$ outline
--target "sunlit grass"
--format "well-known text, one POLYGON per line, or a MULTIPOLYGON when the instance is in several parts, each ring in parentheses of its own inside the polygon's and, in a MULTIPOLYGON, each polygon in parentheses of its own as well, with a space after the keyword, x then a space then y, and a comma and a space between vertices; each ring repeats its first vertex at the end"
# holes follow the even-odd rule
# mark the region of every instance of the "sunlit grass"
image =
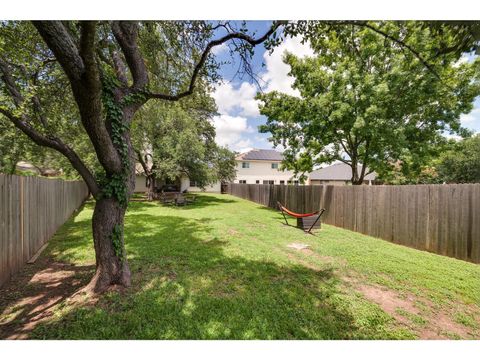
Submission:
MULTIPOLYGON (((415 326, 424 327, 424 316, 407 314, 412 321, 412 327, 402 326, 376 304, 368 300, 352 286, 347 279, 395 290, 399 295, 412 294, 418 297, 422 312, 428 315, 431 305, 423 305, 422 301, 435 304, 440 309, 456 304, 469 305, 471 314, 458 309, 456 320, 472 328, 480 305, 480 266, 400 246, 367 236, 326 225, 312 237, 295 228, 283 225, 281 215, 276 211, 226 195, 201 195, 195 204, 184 207, 161 206, 156 203, 132 202, 127 213, 125 230, 128 258, 133 274, 133 285, 125 294, 107 293, 95 307, 77 307, 58 312, 53 320, 37 328, 32 336, 39 338, 61 338, 224 339, 398 339, 418 337, 415 326), (300 252, 286 247, 294 241, 310 245, 311 252, 300 252)), ((90 220, 94 203, 89 203, 55 235, 46 252, 57 261, 90 264, 95 263, 90 220)))

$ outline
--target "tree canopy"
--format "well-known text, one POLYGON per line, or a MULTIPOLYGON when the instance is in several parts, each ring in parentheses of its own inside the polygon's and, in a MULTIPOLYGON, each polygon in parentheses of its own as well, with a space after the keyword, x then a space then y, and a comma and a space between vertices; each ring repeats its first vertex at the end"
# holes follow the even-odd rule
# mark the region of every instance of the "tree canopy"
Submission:
POLYGON ((480 183, 480 134, 458 141, 453 142, 450 149, 442 153, 436 162, 437 177, 439 182, 454 183, 480 183))
POLYGON ((304 39, 309 41, 315 53, 315 57, 299 58, 292 54, 287 54, 284 60, 291 68, 290 74, 295 79, 293 87, 299 91, 300 97, 275 92, 258 94, 257 98, 261 100, 260 113, 268 117, 266 125, 260 127, 260 131, 272 133, 271 139, 275 145, 281 144, 286 148, 284 165, 298 173, 309 172, 315 166, 336 161, 344 162, 352 168, 352 184, 361 184, 368 172, 375 171, 382 176, 393 170, 396 164, 401 163, 404 171, 418 171, 430 154, 433 145, 442 140, 442 132, 462 133, 459 116, 471 110, 473 101, 480 92, 480 63, 478 59, 471 63, 458 63, 459 56, 453 52, 437 56, 429 56, 450 41, 454 41, 453 34, 446 33, 440 38, 436 37, 422 24, 411 22, 401 24, 390 22, 371 26, 394 37, 395 41, 366 26, 347 25, 341 28, 324 25, 308 28, 304 39), (428 68, 423 62, 428 58, 428 68), (409 51, 408 47, 414 48, 415 52, 409 51), (361 171, 356 170, 361 163, 361 171))
POLYGON ((199 86, 192 96, 175 103, 166 103, 148 104, 137 113, 137 118, 132 127, 132 135, 134 146, 137 150, 137 155, 150 182, 154 182, 156 178, 173 180, 185 176, 196 182, 199 187, 203 188, 218 181, 229 180, 235 177, 234 164, 234 154, 227 149, 219 147, 215 142, 215 129, 211 121, 212 116, 216 114, 216 106, 213 99, 208 93, 209 89, 199 86))

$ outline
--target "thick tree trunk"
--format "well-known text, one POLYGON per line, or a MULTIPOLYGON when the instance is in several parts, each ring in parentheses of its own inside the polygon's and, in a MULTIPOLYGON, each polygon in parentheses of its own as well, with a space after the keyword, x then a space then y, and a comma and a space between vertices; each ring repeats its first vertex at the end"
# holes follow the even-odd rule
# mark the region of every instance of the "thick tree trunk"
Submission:
POLYGON ((154 175, 150 175, 147 179, 148 183, 148 190, 147 199, 148 201, 152 201, 154 200, 155 192, 155 177, 154 175))
POLYGON ((103 198, 97 200, 92 219, 92 225, 95 251, 96 255, 96 272, 94 276, 87 287, 87 289, 97 293, 103 292, 113 285, 129 286, 131 282, 131 275, 126 256, 124 245, 124 237, 123 233, 125 209, 113 198, 103 198))

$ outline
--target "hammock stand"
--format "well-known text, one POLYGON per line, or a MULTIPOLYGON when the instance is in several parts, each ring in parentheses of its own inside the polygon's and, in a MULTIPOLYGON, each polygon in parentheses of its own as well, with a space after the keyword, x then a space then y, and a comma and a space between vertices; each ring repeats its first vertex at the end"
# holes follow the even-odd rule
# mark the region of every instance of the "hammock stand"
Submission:
POLYGON ((286 225, 289 225, 285 213, 297 219, 297 226, 302 227, 304 231, 311 234, 311 231, 317 223, 322 215, 326 209, 322 209, 315 212, 302 214, 291 211, 285 207, 279 202, 277 200, 277 204, 285 220, 286 225), (305 226, 309 226, 307 231, 305 230, 305 226), (304 218, 308 218, 305 221, 304 218))

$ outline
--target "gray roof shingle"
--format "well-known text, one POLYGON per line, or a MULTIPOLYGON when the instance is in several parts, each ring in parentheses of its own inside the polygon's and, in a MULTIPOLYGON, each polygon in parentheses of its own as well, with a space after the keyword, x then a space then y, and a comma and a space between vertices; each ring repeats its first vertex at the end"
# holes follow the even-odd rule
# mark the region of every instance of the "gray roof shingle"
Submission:
POLYGON ((258 160, 277 161, 281 161, 283 160, 283 156, 281 152, 275 150, 263 149, 254 149, 250 151, 239 155, 236 159, 239 160, 258 160))
MULTIPOLYGON (((333 165, 320 169, 314 171, 309 174, 310 180, 350 180, 352 176, 351 167, 343 163, 338 163, 333 165)), ((364 177, 365 180, 375 180, 376 176, 374 172, 364 177)), ((361 173, 361 165, 358 165, 358 172, 361 173)), ((366 172, 369 171, 367 167, 366 172)))

